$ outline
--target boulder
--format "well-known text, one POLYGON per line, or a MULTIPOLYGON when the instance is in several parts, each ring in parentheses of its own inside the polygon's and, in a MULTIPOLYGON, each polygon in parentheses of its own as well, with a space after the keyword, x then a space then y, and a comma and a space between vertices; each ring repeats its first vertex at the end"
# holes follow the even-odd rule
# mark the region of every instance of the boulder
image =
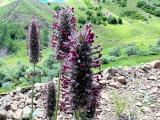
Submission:
POLYGON ((13 118, 16 120, 20 120, 22 116, 23 110, 22 109, 18 109, 13 115, 13 118))
POLYGON ((125 85, 127 82, 126 83, 126 78, 123 76, 118 76, 117 79, 118 82, 125 85))
POLYGON ((24 119, 28 119, 31 112, 31 110, 29 106, 27 106, 23 108, 23 113, 22 118, 24 119))
POLYGON ((117 72, 118 71, 114 68, 110 68, 106 71, 112 76, 115 76, 117 72))
POLYGON ((117 89, 119 88, 119 83, 117 82, 111 82, 110 81, 109 86, 117 89))
POLYGON ((155 61, 151 64, 153 64, 153 68, 158 69, 160 69, 160 60, 156 60, 158 61, 155 61))
POLYGON ((3 110, 1 110, 0 113, 0 120, 6 120, 7 118, 7 112, 3 110))

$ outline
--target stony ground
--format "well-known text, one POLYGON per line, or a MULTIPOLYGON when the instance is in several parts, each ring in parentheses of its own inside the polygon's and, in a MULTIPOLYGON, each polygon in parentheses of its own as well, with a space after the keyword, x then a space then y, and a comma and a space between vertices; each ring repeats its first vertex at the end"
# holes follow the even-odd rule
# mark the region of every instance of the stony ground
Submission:
MULTIPOLYGON (((103 76, 104 76, 101 82, 105 86, 101 93, 102 97, 100 109, 102 110, 101 114, 98 116, 99 120, 160 120, 160 61, 156 61, 151 63, 146 64, 142 64, 134 67, 113 68, 109 68, 103 71, 103 76)), ((31 102, 31 87, 27 87, 23 88, 18 88, 14 91, 4 94, 0 94, 0 120, 27 120, 30 112, 31 102)), ((45 115, 45 111, 44 107, 45 103, 45 84, 35 83, 35 93, 34 110, 35 108, 34 117, 35 120, 46 120, 45 115)))

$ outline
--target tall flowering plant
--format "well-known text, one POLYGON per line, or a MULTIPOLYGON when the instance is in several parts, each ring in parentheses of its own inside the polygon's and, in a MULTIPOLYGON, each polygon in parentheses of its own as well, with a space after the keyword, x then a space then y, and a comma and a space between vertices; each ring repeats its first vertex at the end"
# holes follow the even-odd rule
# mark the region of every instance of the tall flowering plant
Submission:
MULTIPOLYGON (((62 62, 61 63, 62 65, 64 63, 62 63, 68 57, 70 51, 70 47, 76 42, 72 39, 71 39, 74 35, 76 31, 75 27, 76 25, 76 19, 73 14, 74 13, 74 9, 72 8, 61 8, 61 10, 57 11, 54 17, 55 17, 55 21, 52 26, 54 31, 53 33, 51 43, 52 41, 52 46, 56 48, 56 53, 55 57, 62 62)), ((55 120, 57 120, 58 114, 59 105, 60 93, 60 88, 61 82, 60 82, 62 77, 61 74, 61 69, 60 71, 58 85, 57 92, 57 96, 55 112, 55 120)))
POLYGON ((69 53, 70 49, 70 45, 73 44, 74 41, 70 41, 73 39, 68 38, 73 35, 76 31, 75 27, 76 23, 76 19, 73 14, 74 13, 74 9, 72 8, 61 8, 61 10, 56 13, 54 17, 55 17, 55 23, 54 21, 52 28, 53 26, 54 31, 52 37, 52 46, 56 48, 56 58, 59 60, 64 60, 64 58, 66 58, 69 53))
MULTIPOLYGON (((40 48, 39 33, 39 29, 37 24, 34 18, 33 18, 29 28, 28 35, 29 40, 28 45, 29 60, 32 65, 33 63, 34 71, 33 76, 34 78, 36 74, 35 69, 37 63, 39 62, 41 54, 40 53, 40 48)), ((34 88, 35 80, 33 77, 32 82, 32 95, 31 110, 30 116, 31 120, 33 119, 32 115, 33 117, 33 106, 34 92, 34 88)))
POLYGON ((52 120, 54 116, 54 114, 53 114, 55 110, 56 100, 56 92, 55 87, 53 82, 52 81, 48 83, 47 86, 47 93, 46 91, 47 95, 46 107, 47 113, 47 117, 50 119, 48 120, 52 120))
POLYGON ((71 39, 75 42, 77 38, 77 43, 72 46, 70 52, 69 51, 69 56, 65 61, 62 67, 62 78, 62 98, 60 104, 61 102, 61 109, 65 114, 79 113, 75 115, 78 120, 80 111, 84 113, 86 117, 90 118, 94 118, 96 113, 96 108, 98 109, 100 98, 100 91, 102 87, 103 86, 99 83, 101 75, 101 71, 94 73, 92 71, 93 68, 100 68, 101 62, 102 64, 101 58, 102 54, 101 53, 102 49, 100 45, 93 47, 92 45, 94 41, 94 34, 91 30, 91 24, 86 24, 78 36, 71 39), (65 74, 68 73, 67 75, 65 74))

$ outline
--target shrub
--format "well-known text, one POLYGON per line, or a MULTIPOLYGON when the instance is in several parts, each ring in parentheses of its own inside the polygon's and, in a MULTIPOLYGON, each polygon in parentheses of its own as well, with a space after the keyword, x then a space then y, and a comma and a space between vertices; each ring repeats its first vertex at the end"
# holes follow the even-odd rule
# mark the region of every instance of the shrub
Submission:
POLYGON ((128 10, 124 12, 120 15, 124 17, 126 17, 124 16, 131 18, 131 19, 142 20, 147 21, 147 18, 141 14, 137 11, 133 10, 128 10))
POLYGON ((111 61, 110 60, 108 56, 103 56, 102 59, 103 60, 103 64, 107 64, 111 61))
POLYGON ((131 45, 127 46, 125 50, 125 54, 127 54, 127 56, 136 55, 139 53, 139 49, 134 45, 131 45))
POLYGON ((153 6, 149 4, 144 1, 139 1, 141 2, 137 2, 137 7, 142 9, 142 10, 146 12, 154 15, 160 17, 160 10, 154 6, 153 6))
POLYGON ((49 36, 49 34, 48 29, 45 28, 41 30, 41 37, 40 35, 41 44, 46 47, 48 46, 49 36))
POLYGON ((156 45, 160 46, 160 39, 158 39, 156 45))
POLYGON ((104 14, 100 11, 98 11, 97 13, 97 17, 98 15, 99 17, 103 15, 104 14))
POLYGON ((160 52, 160 46, 156 45, 154 46, 152 46, 151 49, 152 52, 160 52))
POLYGON ((56 59, 54 59, 52 54, 49 54, 45 59, 43 63, 43 66, 41 67, 43 67, 46 74, 45 76, 48 76, 49 79, 53 79, 54 77, 58 77, 59 73, 59 69, 60 65, 59 62, 56 61, 56 59))
POLYGON ((117 19, 115 17, 111 16, 109 16, 108 19, 107 19, 109 24, 117 24, 117 19))
POLYGON ((107 17, 105 16, 103 16, 102 19, 103 21, 107 21, 107 17))
POLYGON ((112 56, 119 57, 121 54, 120 48, 116 47, 118 48, 115 48, 109 49, 109 55, 112 56))
POLYGON ((123 24, 122 19, 120 18, 118 18, 117 21, 118 24, 123 24))
POLYGON ((93 12, 94 11, 86 11, 86 13, 88 16, 92 16, 93 12))
POLYGON ((58 6, 58 5, 54 7, 54 10, 57 11, 61 9, 60 6, 58 6))
POLYGON ((80 17, 78 20, 78 23, 83 24, 87 23, 86 22, 86 19, 84 17, 80 17))
POLYGON ((0 59, 0 65, 1 67, 4 63, 4 60, 0 59))

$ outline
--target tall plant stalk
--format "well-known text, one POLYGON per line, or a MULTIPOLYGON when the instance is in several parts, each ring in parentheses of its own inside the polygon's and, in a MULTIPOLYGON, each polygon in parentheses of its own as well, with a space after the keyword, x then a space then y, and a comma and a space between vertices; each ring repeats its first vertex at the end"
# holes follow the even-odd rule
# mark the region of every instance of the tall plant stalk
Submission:
MULTIPOLYGON (((31 100, 32 98, 31 103, 31 108, 30 119, 33 120, 33 111, 34 113, 33 109, 34 95, 34 89, 35 79, 35 75, 33 79, 32 77, 32 96, 31 100)), ((36 73, 35 69, 36 65, 34 62, 33 66, 34 72, 33 70, 34 74, 33 72, 34 76, 36 73)))
POLYGON ((33 68, 34 70, 32 74, 31 73, 32 79, 32 93, 31 108, 30 119, 33 120, 33 108, 34 92, 34 88, 36 73, 35 68, 37 63, 39 62, 41 54, 40 56, 40 51, 41 47, 40 49, 39 33, 38 25, 37 24, 34 17, 33 17, 32 21, 30 25, 28 34, 29 42, 28 46, 29 52, 28 50, 29 56, 29 62, 33 64, 33 68))
MULTIPOLYGON (((57 98, 55 110, 55 119, 53 120, 57 120, 58 116, 59 105, 60 99, 60 93, 61 79, 61 70, 60 68, 59 75, 58 83, 57 90, 57 97, 55 98, 57 98)), ((61 69, 62 64, 61 62, 60 67, 61 69)))

